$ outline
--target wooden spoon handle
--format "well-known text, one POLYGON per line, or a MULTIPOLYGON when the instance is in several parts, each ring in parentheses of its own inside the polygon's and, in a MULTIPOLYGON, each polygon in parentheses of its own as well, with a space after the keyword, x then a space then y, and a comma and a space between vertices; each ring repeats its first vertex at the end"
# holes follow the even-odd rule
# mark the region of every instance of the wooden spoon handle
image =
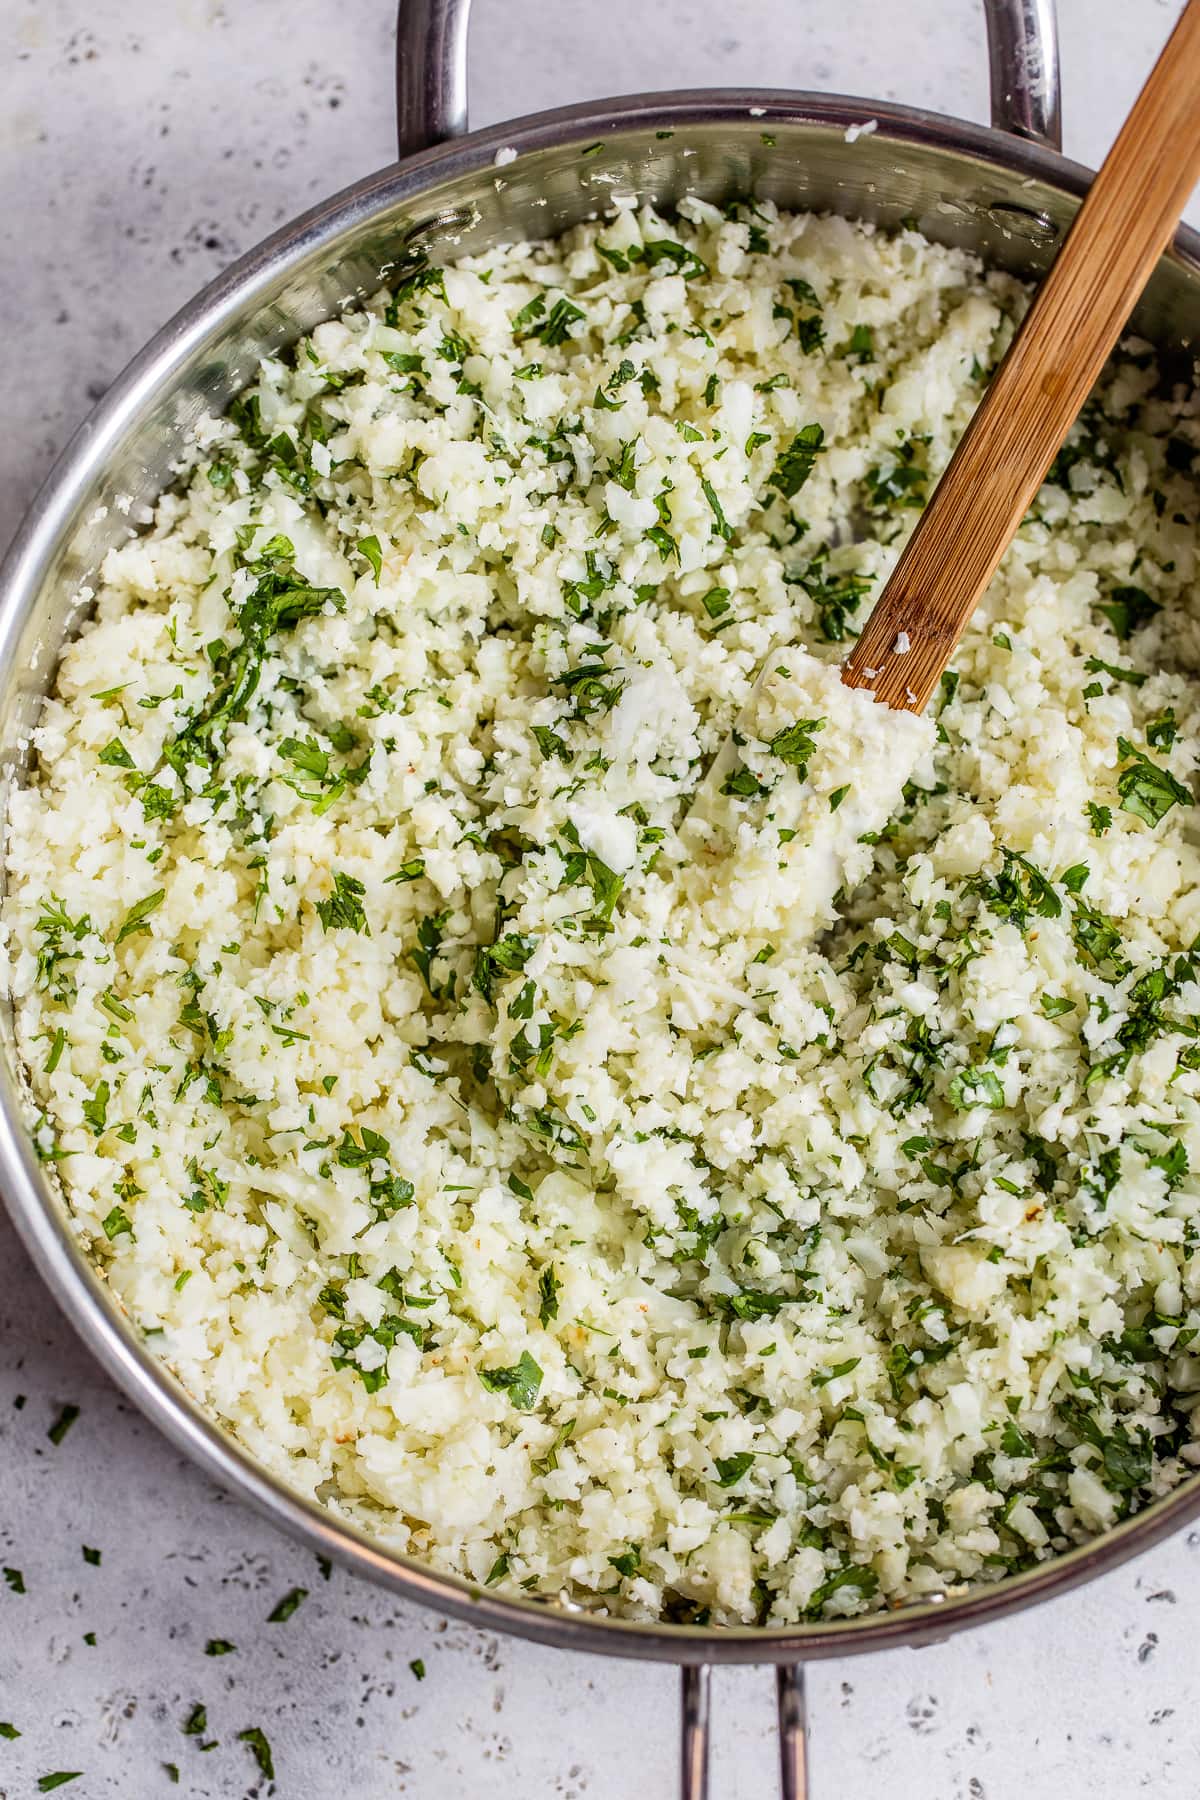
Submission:
POLYGON ((952 457, 843 671, 846 685, 871 687, 877 699, 895 710, 923 711, 961 634, 1099 374, 1200 176, 1200 0, 1190 0, 1081 207, 1062 248, 952 457))

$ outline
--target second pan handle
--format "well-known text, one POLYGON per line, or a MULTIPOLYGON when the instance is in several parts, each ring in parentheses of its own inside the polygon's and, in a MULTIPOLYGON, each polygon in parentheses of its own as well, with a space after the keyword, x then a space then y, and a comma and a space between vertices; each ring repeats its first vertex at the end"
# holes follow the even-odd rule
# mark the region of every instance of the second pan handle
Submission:
MULTIPOLYGON (((468 25, 471 0, 400 0, 397 24, 397 108, 398 154, 402 159, 467 132, 468 25)), ((1055 0, 983 0, 989 51, 992 125, 998 130, 1057 149, 1061 147, 1060 88, 1055 0)))
MULTIPOLYGON (((686 1665, 682 1668, 680 1767, 680 1800, 709 1800, 709 1730, 711 1669, 709 1665, 686 1665)), ((781 1800, 809 1800, 807 1769, 806 1712, 803 1664, 780 1666, 776 1669, 779 1736, 781 1800)))

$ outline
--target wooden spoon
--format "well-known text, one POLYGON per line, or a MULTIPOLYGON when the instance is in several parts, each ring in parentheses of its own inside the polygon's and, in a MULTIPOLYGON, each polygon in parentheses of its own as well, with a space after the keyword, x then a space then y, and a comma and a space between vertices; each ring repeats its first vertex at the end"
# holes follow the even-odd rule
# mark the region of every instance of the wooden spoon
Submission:
POLYGON ((973 612, 1100 372, 1200 177, 1200 0, 1189 1, 1092 186, 1044 282, 938 484, 842 671, 846 686, 870 688, 876 699, 895 711, 923 711, 973 612))

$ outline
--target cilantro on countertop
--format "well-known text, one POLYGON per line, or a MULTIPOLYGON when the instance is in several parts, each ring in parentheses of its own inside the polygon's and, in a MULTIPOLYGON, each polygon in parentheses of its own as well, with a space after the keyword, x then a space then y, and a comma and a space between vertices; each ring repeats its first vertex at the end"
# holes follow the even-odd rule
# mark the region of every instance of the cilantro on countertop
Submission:
POLYGON ((47 1432, 50 1441, 57 1446, 61 1445, 68 1431, 80 1414, 80 1408, 76 1405, 68 1403, 63 1405, 56 1419, 47 1432))
POLYGON ((301 1587, 294 1587, 279 1600, 268 1616, 268 1622, 277 1623, 289 1620, 308 1596, 308 1589, 301 1587))
POLYGON ((271 1747, 261 1727, 253 1726, 237 1733, 237 1741, 246 1743, 252 1752, 261 1774, 269 1780, 274 1779, 275 1772, 271 1747))

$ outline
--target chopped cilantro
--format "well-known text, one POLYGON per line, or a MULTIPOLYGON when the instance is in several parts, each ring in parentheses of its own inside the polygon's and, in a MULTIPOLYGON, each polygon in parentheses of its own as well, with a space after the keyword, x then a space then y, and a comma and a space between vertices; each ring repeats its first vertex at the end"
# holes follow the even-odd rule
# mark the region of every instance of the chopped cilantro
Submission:
POLYGON ((129 937, 144 932, 148 933, 151 929, 146 922, 149 917, 162 903, 165 897, 165 889, 160 889, 153 892, 136 903, 128 912, 118 931, 115 942, 118 946, 129 937))
POLYGON ((965 1111, 976 1106, 982 1106, 993 1110, 1002 1107, 1005 1102, 1003 1086, 994 1071, 986 1068, 968 1067, 954 1076, 949 1084, 948 1095, 951 1104, 956 1110, 965 1111))
POLYGON ((408 883, 421 878, 425 872, 425 860, 422 856, 411 859, 403 864, 398 871, 385 878, 385 884, 408 883))
POLYGON ((237 1733, 237 1740, 248 1745, 255 1759, 261 1774, 269 1780, 274 1778, 275 1772, 271 1748, 265 1735, 260 1727, 254 1726, 237 1733))
POLYGON ((823 558, 816 558, 798 577, 792 577, 816 605, 819 629, 823 638, 830 642, 841 642, 854 633, 850 621, 871 586, 871 579, 850 573, 828 574, 823 558))
POLYGON ((371 535, 358 540, 356 547, 368 562, 373 570, 375 584, 378 588, 381 578, 383 555, 381 546, 377 536, 371 535))
POLYGON ((572 325, 585 317, 583 310, 564 296, 555 302, 549 313, 532 334, 548 346, 560 345, 567 340, 572 325))
POLYGON ((869 1565, 850 1564, 838 1569, 816 1588, 810 1597, 806 1609, 807 1617, 816 1618, 820 1616, 827 1601, 838 1591, 845 1588, 855 1589, 865 1599, 874 1596, 878 1590, 878 1577, 869 1565))
POLYGON ((1113 921, 1101 912, 1080 903, 1076 906, 1073 923, 1073 937, 1079 959, 1109 980, 1118 980, 1129 971, 1130 965, 1123 949, 1123 940, 1113 921))
POLYGON ((316 903, 316 909, 325 933, 334 928, 343 928, 370 936, 370 929, 362 903, 365 887, 362 881, 336 869, 332 874, 334 892, 328 898, 316 903))
MULTIPOLYGON (((178 772, 191 762, 209 764, 214 754, 214 739, 231 723, 244 719, 260 682, 262 667, 271 638, 280 630, 332 607, 344 611, 345 599, 338 589, 315 587, 294 570, 294 546, 285 536, 275 535, 259 551, 251 568, 258 578, 256 586, 240 606, 235 619, 240 640, 223 661, 222 676, 207 703, 164 748, 164 759, 178 772)), ((169 790, 159 789, 172 810, 176 801, 169 790)), ((147 800, 149 787, 140 792, 144 808, 150 816, 147 800)))
POLYGON ((1123 641, 1140 629, 1161 610, 1160 604, 1152 599, 1142 588, 1130 585, 1121 585, 1113 588, 1107 601, 1099 604, 1098 609, 1109 621, 1117 637, 1123 641))
POLYGON ((874 360, 874 339, 872 327, 859 324, 854 327, 844 350, 847 359, 853 359, 860 363, 867 363, 874 360))
POLYGON ((641 1566, 641 1559, 640 1548, 635 1545, 625 1551, 607 1558, 608 1563, 621 1575, 626 1578, 633 1578, 639 1573, 641 1566))
POLYGON ((813 1388, 821 1388, 850 1373, 859 1365, 861 1357, 853 1357, 835 1365, 829 1369, 815 1372, 811 1378, 813 1388))
POLYGON ((824 430, 821 425, 815 423, 804 426, 792 439, 786 448, 780 452, 768 481, 767 485, 776 489, 785 500, 792 500, 811 475, 818 455, 824 447, 824 430))
POLYGON ((871 468, 866 475, 866 503, 868 511, 877 514, 887 512, 897 507, 901 509, 920 509, 924 505, 928 474, 919 459, 919 451, 923 440, 909 439, 901 443, 888 462, 871 468))
POLYGON ((56 1419, 47 1432, 47 1436, 55 1446, 61 1445, 67 1433, 80 1414, 80 1407, 69 1403, 62 1406, 56 1419))
POLYGON ((1190 806, 1194 803, 1190 790, 1167 770, 1156 764, 1123 737, 1118 737, 1118 752, 1122 758, 1133 759, 1119 772, 1117 785, 1121 809, 1155 827, 1175 804, 1190 806))
POLYGON ((1147 723, 1145 730, 1147 741, 1153 749, 1169 751, 1178 737, 1178 724, 1173 708, 1168 705, 1158 717, 1147 723))
POLYGON ((268 1615, 268 1622, 275 1623, 288 1621, 308 1596, 308 1589, 296 1586, 283 1596, 268 1615))
POLYGON ((732 541, 733 529, 726 518, 720 501, 709 480, 702 480, 701 487, 714 519, 714 534, 726 542, 732 541))
POLYGON ((754 1452, 744 1451, 723 1458, 719 1457, 715 1459, 718 1485, 724 1488, 732 1487, 746 1474, 754 1460, 754 1452))
POLYGON ((967 884, 969 889, 979 894, 991 911, 1001 918, 1008 918, 1024 932, 1032 914, 1051 919, 1060 917, 1062 904, 1046 877, 1021 854, 1002 848, 1002 869, 992 881, 983 876, 975 877, 967 884))
POLYGON ((543 1370, 526 1350, 514 1366, 477 1370, 483 1387, 492 1392, 506 1392, 514 1408, 519 1411, 529 1411, 536 1403, 543 1377, 543 1370))
POLYGON ((767 793, 768 789, 746 766, 739 764, 726 776, 719 790, 722 795, 737 798, 751 798, 767 793))
POLYGON ((816 749, 814 733, 823 729, 826 722, 823 718, 799 720, 776 732, 768 744, 771 754, 787 765, 795 767, 802 778, 805 773, 809 759, 816 749))
MULTIPOLYGON (((558 1295, 561 1285, 552 1266, 548 1265, 540 1272, 538 1285, 540 1302, 539 1313, 539 1321, 545 1328, 551 1320, 558 1318, 558 1295)), ((528 1197, 533 1197, 526 1189, 528 1197)))
POLYGON ((1110 664, 1093 655, 1085 659, 1085 668, 1092 673, 1105 673, 1119 682, 1136 687, 1143 685, 1147 679, 1146 674, 1131 668, 1110 664))

